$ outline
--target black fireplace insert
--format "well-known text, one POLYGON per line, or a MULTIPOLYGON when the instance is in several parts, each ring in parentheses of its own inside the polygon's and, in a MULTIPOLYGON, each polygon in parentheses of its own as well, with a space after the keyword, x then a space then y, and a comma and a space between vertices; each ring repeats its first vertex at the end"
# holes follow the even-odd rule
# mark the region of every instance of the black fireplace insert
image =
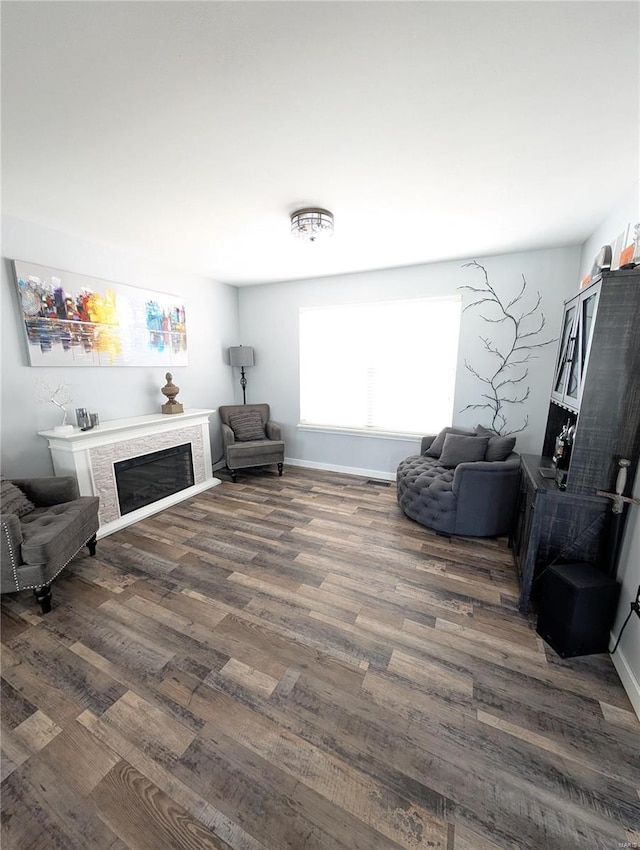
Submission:
POLYGON ((121 516, 129 513, 192 486, 195 482, 194 477, 191 444, 188 443, 114 463, 117 490, 121 516))

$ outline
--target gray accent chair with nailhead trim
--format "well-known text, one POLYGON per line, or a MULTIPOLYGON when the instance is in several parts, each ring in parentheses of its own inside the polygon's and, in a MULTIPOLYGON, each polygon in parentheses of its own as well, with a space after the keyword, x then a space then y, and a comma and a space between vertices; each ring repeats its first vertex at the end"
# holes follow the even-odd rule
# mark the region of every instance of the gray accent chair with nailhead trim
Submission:
POLYGON ((236 482, 236 470, 266 465, 277 464, 279 475, 282 477, 285 445, 282 439, 281 426, 270 419, 270 408, 267 403, 247 405, 224 405, 219 408, 223 442, 224 458, 232 478, 232 482, 236 482), (253 415, 255 422, 253 428, 245 421, 240 424, 240 420, 250 420, 253 415))
POLYGON ((96 536, 99 526, 99 497, 80 497, 76 480, 67 476, 10 480, 27 497, 14 513, 8 497, 0 506, 1 539, 0 590, 2 595, 32 588, 44 614, 51 610, 51 595, 50 584, 80 550, 87 544, 91 557, 96 553, 96 536))

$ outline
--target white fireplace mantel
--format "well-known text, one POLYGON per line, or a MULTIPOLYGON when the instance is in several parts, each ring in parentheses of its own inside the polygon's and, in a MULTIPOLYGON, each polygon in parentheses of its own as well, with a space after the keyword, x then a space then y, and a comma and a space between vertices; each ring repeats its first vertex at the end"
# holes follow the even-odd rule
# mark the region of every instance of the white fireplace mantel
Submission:
POLYGON ((100 526, 98 537, 107 535, 221 483, 213 476, 209 432, 209 417, 215 409, 188 409, 179 414, 153 414, 123 419, 106 421, 86 432, 76 428, 68 432, 53 430, 37 432, 47 439, 56 475, 73 475, 77 480, 81 496, 100 496, 100 526), (194 476, 194 485, 129 513, 120 515, 115 478, 114 463, 186 443, 191 445, 194 476))

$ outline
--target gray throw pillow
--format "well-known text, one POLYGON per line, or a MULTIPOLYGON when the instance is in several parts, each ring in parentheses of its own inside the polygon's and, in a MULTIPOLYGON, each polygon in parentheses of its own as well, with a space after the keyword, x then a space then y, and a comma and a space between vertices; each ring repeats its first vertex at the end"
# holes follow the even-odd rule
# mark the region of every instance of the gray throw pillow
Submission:
POLYGON ((470 430, 456 427, 445 427, 436 437, 429 448, 426 450, 425 455, 436 458, 440 457, 444 444, 446 436, 450 434, 456 434, 461 435, 474 436, 475 432, 470 430))
POLYGON ((237 441, 244 441, 261 440, 266 438, 266 432, 259 413, 257 410, 249 410, 249 411, 231 414, 229 418, 230 425, 237 441))
POLYGON ((477 436, 489 436, 489 442, 485 459, 487 461, 505 461, 514 449, 517 437, 497 435, 495 431, 488 429, 479 424, 476 429, 477 436))
POLYGON ((477 436, 486 436, 490 438, 497 436, 497 432, 495 430, 487 428, 481 424, 477 424, 475 431, 477 436))
POLYGON ((444 441, 444 446, 440 458, 440 465, 447 467, 454 467, 461 463, 475 462, 484 460, 489 441, 489 437, 483 437, 469 436, 457 434, 447 434, 444 441))
POLYGON ((35 506, 26 496, 20 488, 15 485, 10 481, 3 479, 0 483, 0 510, 6 514, 14 514, 18 517, 24 516, 34 510, 35 506))

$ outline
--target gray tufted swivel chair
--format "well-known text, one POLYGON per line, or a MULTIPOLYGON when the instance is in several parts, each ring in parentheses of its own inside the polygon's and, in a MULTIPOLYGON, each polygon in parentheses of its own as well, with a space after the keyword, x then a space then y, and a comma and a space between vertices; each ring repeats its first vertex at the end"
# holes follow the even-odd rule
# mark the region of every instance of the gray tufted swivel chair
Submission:
POLYGON ((397 496, 400 507, 407 516, 419 523, 441 534, 461 536, 490 537, 508 534, 512 524, 518 491, 520 471, 520 457, 513 451, 503 460, 464 462, 452 467, 444 466, 439 458, 425 455, 434 440, 434 435, 423 438, 421 448, 422 454, 409 457, 399 464, 397 472, 397 496))

